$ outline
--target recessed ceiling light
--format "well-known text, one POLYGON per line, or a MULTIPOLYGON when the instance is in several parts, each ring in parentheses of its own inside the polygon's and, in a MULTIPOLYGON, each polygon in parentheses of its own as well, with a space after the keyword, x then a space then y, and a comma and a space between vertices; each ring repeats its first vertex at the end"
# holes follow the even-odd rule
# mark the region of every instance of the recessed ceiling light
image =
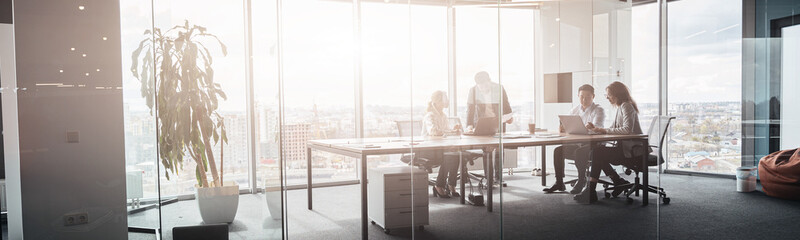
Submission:
POLYGON ((65 71, 62 69, 60 69, 59 72, 62 73, 65 71))
POLYGON ((104 41, 108 39, 107 37, 102 37, 102 41, 103 39, 104 41))
POLYGON ((79 10, 84 10, 85 8, 85 6, 81 5, 79 6, 78 7, 79 10))
POLYGON ((86 76, 89 76, 89 73, 85 73, 86 76))
POLYGON ((83 55, 82 53, 82 57, 86 57, 88 55, 84 53, 83 55))
POLYGON ((97 72, 100 72, 100 69, 96 69, 97 72))
POLYGON ((73 47, 69 49, 71 50, 69 51, 75 51, 75 48, 73 47))

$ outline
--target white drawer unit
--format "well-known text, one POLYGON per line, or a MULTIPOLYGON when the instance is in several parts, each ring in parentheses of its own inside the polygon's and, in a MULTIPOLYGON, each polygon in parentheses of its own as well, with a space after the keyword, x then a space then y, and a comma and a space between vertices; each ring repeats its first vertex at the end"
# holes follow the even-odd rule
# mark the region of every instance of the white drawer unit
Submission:
POLYGON ((409 227, 418 227, 422 229, 424 225, 429 225, 428 196, 428 173, 424 170, 414 167, 404 166, 402 167, 378 168, 368 170, 368 214, 372 223, 378 225, 383 228, 385 233, 389 234, 391 229, 409 227))

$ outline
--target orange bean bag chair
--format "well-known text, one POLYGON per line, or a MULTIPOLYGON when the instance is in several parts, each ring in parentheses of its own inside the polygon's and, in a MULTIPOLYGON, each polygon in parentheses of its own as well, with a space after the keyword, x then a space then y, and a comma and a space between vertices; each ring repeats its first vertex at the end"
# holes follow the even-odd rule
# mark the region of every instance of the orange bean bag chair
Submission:
POLYGON ((758 172, 762 186, 762 191, 769 196, 787 199, 800 200, 800 149, 793 149, 789 150, 784 150, 772 153, 762 158, 759 163, 758 172))

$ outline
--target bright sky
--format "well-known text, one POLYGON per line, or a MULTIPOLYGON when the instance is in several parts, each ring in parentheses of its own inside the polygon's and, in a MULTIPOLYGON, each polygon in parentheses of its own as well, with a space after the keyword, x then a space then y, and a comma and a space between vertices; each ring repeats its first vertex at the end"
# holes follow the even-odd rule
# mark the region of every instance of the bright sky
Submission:
MULTIPOLYGON (((405 106, 409 104, 421 105, 433 90, 447 90, 447 44, 445 8, 376 3, 363 3, 361 15, 364 98, 366 104, 405 106)), ((294 0, 282 2, 284 92, 288 107, 307 107, 311 105, 352 107, 354 96, 354 30, 351 4, 331 1, 294 0)), ((677 1, 670 4, 669 52, 670 102, 715 101, 740 101, 741 91, 741 4, 721 0, 677 1)), ((501 10, 501 45, 497 43, 497 10, 485 8, 458 8, 457 31, 457 78, 460 96, 473 84, 472 75, 481 70, 489 71, 496 82, 498 71, 498 49, 503 52, 503 83, 511 95, 521 99, 532 99, 533 74, 533 11, 501 10)), ((217 35, 227 45, 229 53, 225 58, 215 49, 215 77, 223 86, 229 98, 221 107, 228 111, 244 111, 246 104, 243 5, 236 1, 222 3, 210 0, 157 1, 155 12, 156 27, 167 28, 189 19, 190 23, 207 27, 209 32, 217 35)), ((658 33, 657 4, 634 7, 632 31, 632 68, 634 97, 640 102, 656 102, 658 65, 658 33)), ((276 72, 276 26, 275 6, 272 1, 256 1, 253 6, 254 55, 256 84, 255 92, 259 103, 274 103, 278 87, 274 79, 276 72)), ((138 81, 130 75, 130 53, 144 37, 143 30, 149 28, 152 20, 150 7, 133 0, 121 0, 124 83, 125 100, 133 110, 145 110, 139 91, 138 81)))

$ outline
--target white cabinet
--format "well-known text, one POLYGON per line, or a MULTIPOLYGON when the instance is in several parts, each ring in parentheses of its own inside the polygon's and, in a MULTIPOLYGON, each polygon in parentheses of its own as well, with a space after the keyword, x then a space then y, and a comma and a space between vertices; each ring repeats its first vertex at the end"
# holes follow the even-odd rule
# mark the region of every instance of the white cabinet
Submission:
POLYGON ((390 229, 406 227, 411 227, 428 225, 429 214, 428 207, 428 175, 426 171, 415 167, 405 166, 403 167, 397 167, 370 169, 368 173, 368 214, 372 223, 379 225, 388 233, 390 229))

